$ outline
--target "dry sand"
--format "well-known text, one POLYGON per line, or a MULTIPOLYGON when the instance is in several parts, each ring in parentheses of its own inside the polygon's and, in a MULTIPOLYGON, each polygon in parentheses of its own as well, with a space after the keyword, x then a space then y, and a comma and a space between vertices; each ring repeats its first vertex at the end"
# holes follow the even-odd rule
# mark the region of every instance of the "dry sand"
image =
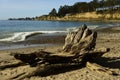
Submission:
MULTIPOLYGON (((97 30, 98 32, 97 44, 96 47, 99 48, 103 47, 110 48, 110 52, 107 53, 103 55, 103 58, 98 61, 98 65, 99 64, 110 69, 111 70, 117 73, 119 75, 112 76, 114 75, 107 75, 98 73, 94 71, 92 71, 85 67, 81 68, 79 68, 68 70, 66 68, 60 69, 57 70, 56 74, 50 74, 47 76, 42 77, 38 75, 37 76, 33 76, 29 78, 21 79, 24 80, 120 80, 120 27, 114 27, 107 29, 108 28, 97 30)), ((21 62, 19 61, 14 59, 10 54, 14 52, 29 53, 36 51, 38 51, 42 49, 45 49, 47 51, 56 53, 58 50, 62 49, 62 45, 58 46, 57 45, 53 46, 39 47, 25 48, 21 49, 7 50, 1 50, 0 53, 0 67, 2 66, 11 64, 21 62)), ((21 65, 23 66, 18 65, 16 66, 12 66, 0 69, 0 80, 10 80, 11 77, 15 77, 16 75, 21 76, 26 73, 28 73, 34 70, 35 68, 36 67, 31 67, 28 65, 21 65)), ((16 79, 17 78, 13 79, 16 80, 16 79)), ((49 72, 48 70, 47 72, 49 72)))

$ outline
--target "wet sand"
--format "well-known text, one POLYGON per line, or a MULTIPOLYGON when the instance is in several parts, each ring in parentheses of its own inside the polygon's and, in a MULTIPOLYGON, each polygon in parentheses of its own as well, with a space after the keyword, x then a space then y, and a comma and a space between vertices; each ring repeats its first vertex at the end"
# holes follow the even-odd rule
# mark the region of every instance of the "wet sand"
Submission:
MULTIPOLYGON (((99 29, 97 30, 98 34, 96 46, 96 48, 107 47, 105 48, 110 48, 110 52, 107 53, 103 55, 103 58, 98 61, 97 60, 98 64, 99 64, 110 69, 111 70, 117 73, 119 75, 112 76, 114 75, 108 75, 97 73, 96 71, 92 71, 85 67, 81 68, 67 69, 68 68, 59 69, 53 72, 56 74, 49 73, 49 75, 42 77, 38 75, 37 76, 33 76, 29 78, 25 78, 24 80, 120 80, 120 27, 112 27, 110 28, 99 29)), ((1 50, 0 53, 0 66, 12 64, 16 62, 16 63, 21 61, 19 61, 14 59, 13 56, 9 55, 12 53, 18 52, 23 53, 29 53, 41 50, 42 49, 51 52, 55 53, 62 49, 62 47, 64 43, 64 38, 66 37, 60 37, 59 35, 53 38, 48 36, 41 39, 41 42, 39 39, 38 42, 42 43, 42 39, 44 43, 49 42, 49 39, 51 41, 50 42, 57 44, 57 42, 59 43, 58 45, 46 46, 41 46, 26 48, 17 49, 7 50, 1 50)), ((1 68, 0 71, 0 79, 3 80, 10 80, 10 78, 15 76, 17 75, 21 76, 26 73, 28 73, 34 70, 36 68, 34 67, 31 68, 29 65, 25 65, 19 66, 20 65, 13 67, 1 68)), ((37 44, 37 42, 33 40, 32 42, 37 44)), ((49 72, 48 70, 47 72, 49 72)), ((14 80, 16 80, 15 78, 14 80)))

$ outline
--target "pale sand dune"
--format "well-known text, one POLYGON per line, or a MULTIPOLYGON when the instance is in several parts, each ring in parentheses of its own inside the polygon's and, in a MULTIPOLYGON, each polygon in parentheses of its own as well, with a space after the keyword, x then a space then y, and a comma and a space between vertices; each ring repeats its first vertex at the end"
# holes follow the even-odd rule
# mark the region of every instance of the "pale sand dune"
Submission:
MULTIPOLYGON (((120 80, 120 32, 120 27, 114 28, 112 27, 110 31, 109 29, 108 31, 106 28, 107 32, 101 32, 105 30, 100 30, 98 33, 97 43, 96 47, 99 48, 103 47, 110 48, 110 52, 109 52, 102 56, 105 58, 99 59, 101 60, 97 63, 105 67, 109 68, 113 71, 117 73, 118 75, 115 76, 111 75, 100 74, 95 71, 92 71, 85 67, 81 68, 69 69, 65 68, 57 70, 56 71, 54 75, 52 74, 50 74, 47 76, 42 77, 38 75, 37 76, 33 76, 29 78, 25 78, 24 80, 120 80), (117 31, 116 33, 111 30, 116 30, 117 30, 117 31)), ((14 63, 20 61, 15 60, 10 54, 10 53, 17 52, 26 53, 30 53, 35 51, 39 51, 41 49, 46 49, 44 50, 56 53, 59 49, 62 49, 62 45, 60 46, 56 46, 38 47, 28 48, 20 49, 10 50, 6 50, 0 51, 0 66, 14 63)), ((20 76, 26 73, 28 73, 36 69, 35 67, 31 67, 28 65, 23 65, 21 66, 17 65, 13 67, 10 67, 3 69, 0 70, 0 80, 9 80, 10 78, 15 76, 18 75, 20 76)), ((47 73, 46 73, 44 74, 49 74, 47 73)), ((14 80, 16 80, 15 78, 14 80)))

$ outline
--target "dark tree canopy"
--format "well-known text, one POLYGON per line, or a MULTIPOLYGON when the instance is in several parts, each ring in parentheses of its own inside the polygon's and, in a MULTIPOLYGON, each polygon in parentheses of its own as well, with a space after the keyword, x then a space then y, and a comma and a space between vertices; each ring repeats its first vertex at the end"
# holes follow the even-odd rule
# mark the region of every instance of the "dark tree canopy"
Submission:
MULTIPOLYGON (((51 17, 51 15, 54 16, 55 15, 56 17, 56 15, 60 17, 63 17, 68 14, 73 14, 80 13, 89 12, 96 11, 97 8, 112 7, 116 5, 120 5, 120 0, 92 0, 94 1, 86 2, 78 2, 74 4, 71 6, 68 5, 60 6, 58 10, 58 14, 55 9, 54 7, 49 14, 51 17)), ((120 10, 119 8, 118 10, 120 10)))
POLYGON ((55 8, 53 8, 49 14, 51 16, 57 16, 57 12, 55 8))

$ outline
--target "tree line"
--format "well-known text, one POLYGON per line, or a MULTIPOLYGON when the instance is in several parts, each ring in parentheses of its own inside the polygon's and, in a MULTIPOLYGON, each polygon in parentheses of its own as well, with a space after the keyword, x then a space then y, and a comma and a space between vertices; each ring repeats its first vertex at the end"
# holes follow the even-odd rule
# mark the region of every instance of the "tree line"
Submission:
POLYGON ((35 18, 34 17, 30 18, 31 17, 28 17, 24 18, 10 18, 7 20, 35 20, 35 18))
POLYGON ((78 2, 71 6, 67 5, 61 6, 59 8, 57 13, 57 11, 54 7, 49 14, 49 16, 56 16, 63 17, 68 14, 74 14, 79 13, 90 12, 94 11, 98 8, 111 7, 115 5, 120 5, 120 0, 94 0, 90 2, 78 2))

